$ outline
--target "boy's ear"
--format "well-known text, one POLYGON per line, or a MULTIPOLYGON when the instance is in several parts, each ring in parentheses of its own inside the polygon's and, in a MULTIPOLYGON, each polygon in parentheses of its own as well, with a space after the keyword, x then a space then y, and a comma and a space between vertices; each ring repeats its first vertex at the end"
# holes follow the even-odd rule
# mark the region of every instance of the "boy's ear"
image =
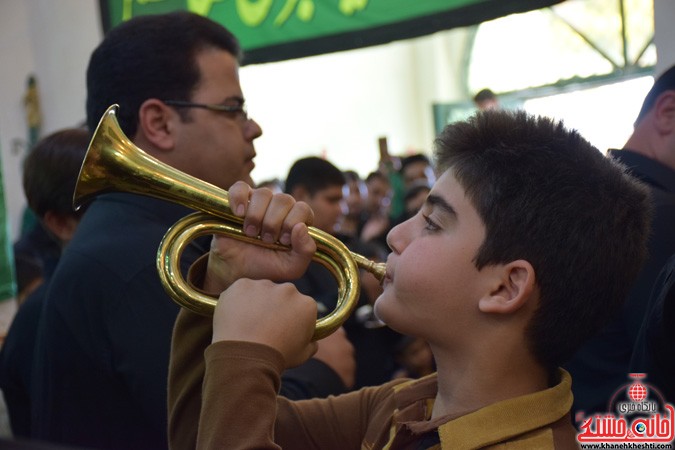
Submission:
POLYGON ((516 312, 529 301, 535 288, 535 271, 531 264, 525 260, 515 260, 501 267, 498 279, 493 290, 479 301, 479 307, 480 311, 486 313, 509 314, 516 312))
POLYGON ((174 128, 174 122, 180 119, 176 111, 157 99, 147 99, 141 105, 139 109, 138 119, 139 121, 137 134, 142 132, 145 140, 159 150, 167 151, 173 148, 175 143, 174 128))

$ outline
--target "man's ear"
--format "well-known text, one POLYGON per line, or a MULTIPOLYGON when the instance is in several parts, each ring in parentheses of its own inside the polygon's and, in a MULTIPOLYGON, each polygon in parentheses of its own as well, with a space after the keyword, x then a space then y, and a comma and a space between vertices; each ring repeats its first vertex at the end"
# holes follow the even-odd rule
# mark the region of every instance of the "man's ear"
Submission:
POLYGON ((479 301, 479 308, 482 312, 486 313, 509 314, 514 313, 528 303, 534 291, 536 282, 534 269, 528 261, 522 260, 517 260, 499 267, 494 289, 479 301))
POLYGON ((141 104, 138 115, 139 121, 137 135, 142 132, 143 136, 138 139, 141 143, 143 139, 157 149, 163 151, 167 151, 173 148, 175 144, 175 138, 174 134, 175 126, 175 121, 180 119, 177 112, 172 108, 157 99, 147 99, 141 104))
POLYGON ((655 125, 659 133, 663 135, 671 134, 675 132, 675 91, 666 91, 658 97, 654 108, 655 120, 655 125))

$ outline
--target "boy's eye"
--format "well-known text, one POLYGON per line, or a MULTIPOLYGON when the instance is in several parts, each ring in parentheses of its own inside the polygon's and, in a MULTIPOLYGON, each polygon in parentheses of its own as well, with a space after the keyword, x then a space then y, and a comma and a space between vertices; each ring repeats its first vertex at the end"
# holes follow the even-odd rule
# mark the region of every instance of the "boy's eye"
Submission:
POLYGON ((429 216, 422 214, 422 216, 426 222, 426 226, 424 228, 425 230, 432 231, 436 231, 440 230, 440 226, 433 221, 429 216))

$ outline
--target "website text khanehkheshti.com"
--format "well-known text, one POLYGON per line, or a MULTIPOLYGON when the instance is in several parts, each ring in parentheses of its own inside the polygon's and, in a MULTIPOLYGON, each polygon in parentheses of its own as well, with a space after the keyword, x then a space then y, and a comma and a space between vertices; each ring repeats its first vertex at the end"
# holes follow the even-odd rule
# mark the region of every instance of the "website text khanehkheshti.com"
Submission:
POLYGON ((633 443, 628 442, 624 443, 594 443, 580 444, 580 449, 673 449, 673 444, 649 443, 633 443))

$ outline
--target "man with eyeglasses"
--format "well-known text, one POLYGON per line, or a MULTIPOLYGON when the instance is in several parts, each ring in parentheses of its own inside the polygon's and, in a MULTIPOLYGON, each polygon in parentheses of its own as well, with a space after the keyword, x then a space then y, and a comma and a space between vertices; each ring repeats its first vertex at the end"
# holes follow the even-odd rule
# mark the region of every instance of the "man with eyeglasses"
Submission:
MULTIPOLYGON (((156 253, 161 239, 171 225, 190 212, 187 207, 128 193, 108 193, 95 198, 52 279, 42 316, 35 359, 33 404, 35 439, 91 448, 130 449, 167 449, 167 378, 173 325, 180 308, 172 302, 160 283, 156 267, 156 253)), ((247 116, 238 74, 240 47, 235 37, 222 26, 206 18, 185 12, 137 17, 111 30, 92 54, 87 71, 87 124, 92 133, 106 109, 113 104, 119 104, 118 119, 122 130, 136 145, 162 162, 224 189, 240 180, 250 184, 255 155, 254 140, 263 133, 259 125, 247 116)), ((208 249, 208 241, 196 240, 184 250, 182 264, 185 269, 208 249)), ((184 339, 195 338, 189 332, 184 339)))

